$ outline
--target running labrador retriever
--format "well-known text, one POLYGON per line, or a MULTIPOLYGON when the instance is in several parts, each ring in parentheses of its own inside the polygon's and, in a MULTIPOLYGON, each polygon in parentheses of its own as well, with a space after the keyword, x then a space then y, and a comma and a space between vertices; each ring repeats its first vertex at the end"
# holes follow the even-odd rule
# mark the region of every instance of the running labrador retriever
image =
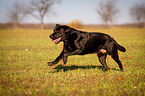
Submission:
POLYGON ((82 55, 94 53, 97 53, 100 63, 102 64, 105 70, 103 71, 107 71, 109 69, 106 63, 106 58, 107 54, 111 56, 117 63, 119 66, 120 70, 123 70, 122 64, 120 60, 119 61, 118 50, 119 50, 123 52, 127 51, 126 50, 123 46, 119 45, 113 38, 108 35, 103 33, 93 32, 88 32, 80 31, 65 25, 56 24, 56 25, 53 31, 55 32, 51 34, 50 37, 55 44, 57 44, 61 41, 63 41, 64 42, 63 49, 59 56, 52 62, 48 62, 48 65, 51 66, 55 65, 56 64, 61 60, 63 59, 64 64, 68 63, 67 62, 67 57, 71 55, 82 55))

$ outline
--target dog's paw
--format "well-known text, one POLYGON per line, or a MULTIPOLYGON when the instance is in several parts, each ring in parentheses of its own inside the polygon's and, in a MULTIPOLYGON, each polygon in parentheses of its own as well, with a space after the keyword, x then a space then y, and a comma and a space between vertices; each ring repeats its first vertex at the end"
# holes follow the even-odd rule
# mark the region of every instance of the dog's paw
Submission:
POLYGON ((122 72, 124 72, 124 70, 122 69, 119 70, 122 72))
POLYGON ((48 66, 52 66, 55 65, 51 62, 47 62, 48 66))

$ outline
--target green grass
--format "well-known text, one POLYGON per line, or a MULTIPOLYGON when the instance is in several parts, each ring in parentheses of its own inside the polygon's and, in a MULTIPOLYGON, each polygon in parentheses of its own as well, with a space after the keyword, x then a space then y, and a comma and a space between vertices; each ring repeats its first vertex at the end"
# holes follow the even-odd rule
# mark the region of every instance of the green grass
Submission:
POLYGON ((51 66, 47 66, 47 61, 53 61, 60 53, 62 49, 62 43, 55 45, 48 37, 52 32, 52 30, 43 30, 19 29, 15 30, 7 29, 0 30, 0 96, 26 96, 30 95, 39 96, 54 96, 58 95, 63 96, 85 96, 83 95, 92 96, 115 96, 113 95, 120 96, 144 96, 145 94, 145 33, 145 29, 129 28, 117 28, 113 29, 80 29, 87 31, 102 31, 112 36, 119 44, 124 46, 127 50, 125 53, 119 52, 120 60, 123 62, 124 72, 119 71, 118 65, 114 62, 110 56, 107 57, 107 65, 111 68, 109 71, 105 72, 102 71, 102 67, 98 60, 96 54, 87 55, 81 56, 76 56, 78 55, 68 57, 68 63, 64 68, 62 60, 58 65, 50 67, 51 66))

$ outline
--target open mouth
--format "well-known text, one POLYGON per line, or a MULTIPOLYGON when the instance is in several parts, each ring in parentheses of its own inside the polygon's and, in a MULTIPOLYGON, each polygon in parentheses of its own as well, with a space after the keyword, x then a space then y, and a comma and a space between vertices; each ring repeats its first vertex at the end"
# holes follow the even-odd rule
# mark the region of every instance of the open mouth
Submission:
POLYGON ((60 36, 58 39, 52 40, 52 42, 56 43, 56 44, 60 42, 61 38, 60 36))

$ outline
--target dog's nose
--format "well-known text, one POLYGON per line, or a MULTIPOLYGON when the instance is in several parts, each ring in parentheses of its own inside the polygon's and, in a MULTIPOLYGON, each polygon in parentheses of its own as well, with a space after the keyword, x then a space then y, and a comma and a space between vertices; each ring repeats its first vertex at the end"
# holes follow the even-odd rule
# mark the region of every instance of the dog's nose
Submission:
POLYGON ((51 40, 53 37, 51 34, 50 36, 51 40))

